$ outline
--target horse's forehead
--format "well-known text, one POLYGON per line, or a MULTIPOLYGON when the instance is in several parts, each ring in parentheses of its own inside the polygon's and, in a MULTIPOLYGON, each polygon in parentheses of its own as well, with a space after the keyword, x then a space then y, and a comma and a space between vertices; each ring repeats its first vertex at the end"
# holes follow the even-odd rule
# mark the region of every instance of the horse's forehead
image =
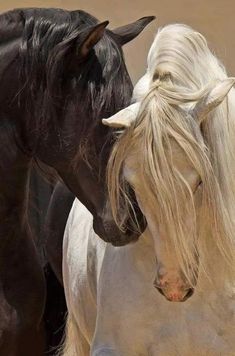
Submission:
MULTIPOLYGON (((172 164, 177 171, 181 174, 188 184, 193 188, 198 181, 199 176, 183 149, 180 146, 175 140, 171 140, 171 150, 172 164)), ((138 171, 140 167, 140 161, 138 158, 141 153, 138 149, 133 150, 135 151, 129 153, 125 160, 124 167, 124 175, 127 180, 135 185, 138 184, 139 178, 138 171)), ((166 152, 167 155, 171 153, 166 152)))
POLYGON ((133 153, 134 154, 129 154, 126 158, 124 163, 123 172, 126 179, 130 182, 134 182, 138 176, 138 164, 136 161, 136 157, 137 155, 133 153))
POLYGON ((175 140, 171 140, 172 163, 173 165, 183 177, 191 187, 195 187, 193 186, 198 182, 199 176, 183 149, 180 146, 175 140))

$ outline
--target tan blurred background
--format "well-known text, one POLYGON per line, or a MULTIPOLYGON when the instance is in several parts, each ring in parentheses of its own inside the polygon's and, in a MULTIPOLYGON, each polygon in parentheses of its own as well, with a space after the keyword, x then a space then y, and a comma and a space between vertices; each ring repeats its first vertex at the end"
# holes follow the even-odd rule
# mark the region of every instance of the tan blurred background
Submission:
POLYGON ((125 52, 128 69, 134 82, 145 72, 146 58, 148 50, 153 39, 154 34, 159 26, 174 22, 178 22, 187 24, 198 30, 206 36, 211 47, 226 66, 229 73, 235 76, 235 23, 234 19, 235 13, 235 0, 134 0, 33 0, 24 0, 20 1, 12 0, 0 0, 0 11, 4 11, 18 7, 57 7, 71 9, 83 9, 92 14, 100 20, 110 20, 110 29, 125 24, 145 15, 155 15, 157 18, 138 38, 126 46, 125 52))

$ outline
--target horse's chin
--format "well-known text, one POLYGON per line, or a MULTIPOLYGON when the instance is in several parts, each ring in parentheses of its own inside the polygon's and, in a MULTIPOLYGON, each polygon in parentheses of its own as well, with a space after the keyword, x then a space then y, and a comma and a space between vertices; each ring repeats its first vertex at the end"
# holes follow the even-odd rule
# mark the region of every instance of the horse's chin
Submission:
POLYGON ((136 242, 139 238, 141 234, 141 232, 134 232, 127 230, 127 232, 123 233, 117 226, 114 222, 106 222, 104 223, 101 218, 97 217, 95 217, 93 221, 93 227, 95 232, 100 238, 106 242, 111 244, 116 247, 124 246, 128 244, 136 242))

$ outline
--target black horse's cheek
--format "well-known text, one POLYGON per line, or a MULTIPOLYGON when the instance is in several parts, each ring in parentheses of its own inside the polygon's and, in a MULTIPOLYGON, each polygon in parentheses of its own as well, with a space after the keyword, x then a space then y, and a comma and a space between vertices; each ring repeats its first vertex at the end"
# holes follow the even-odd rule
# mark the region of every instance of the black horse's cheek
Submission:
POLYGON ((104 221, 99 217, 95 217, 93 221, 93 227, 96 234, 103 240, 108 243, 110 243, 114 246, 124 246, 128 244, 133 243, 137 241, 141 234, 140 232, 134 232, 128 229, 124 232, 121 231, 113 221, 106 222, 104 221))

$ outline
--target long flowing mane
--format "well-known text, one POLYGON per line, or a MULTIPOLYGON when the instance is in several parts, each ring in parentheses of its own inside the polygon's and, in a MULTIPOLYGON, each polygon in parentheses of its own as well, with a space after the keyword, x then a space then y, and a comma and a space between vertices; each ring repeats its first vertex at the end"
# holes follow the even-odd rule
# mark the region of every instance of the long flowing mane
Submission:
MULTIPOLYGON (((94 51, 95 55, 90 55, 86 60, 86 64, 76 61, 76 46, 70 45, 76 43, 79 48, 80 32, 87 28, 98 23, 98 19, 83 11, 70 11, 59 9, 33 9, 19 9, 8 12, 0 16, 0 30, 3 40, 10 40, 13 35, 20 38, 19 47, 19 72, 22 85, 17 96, 21 106, 25 105, 25 111, 29 113, 26 124, 28 129, 36 133, 35 150, 39 141, 46 137, 49 125, 53 124, 58 133, 63 119, 63 113, 71 110, 71 93, 76 92, 76 100, 73 104, 73 110, 83 107, 84 112, 89 110, 90 116, 85 121, 78 117, 80 132, 92 136, 92 127, 97 128, 97 123, 100 119, 101 113, 108 116, 123 107, 129 104, 129 99, 133 88, 130 79, 127 75, 123 58, 123 53, 112 31, 106 30, 104 36, 96 45, 94 51), (70 47, 75 48, 74 53, 71 53, 70 47), (7 28, 7 32, 3 28, 7 28)), ((98 130, 107 130, 100 125, 98 130)))
POLYGON ((108 182, 113 214, 119 227, 123 228, 119 212, 124 209, 128 211, 132 210, 126 189, 127 185, 124 177, 125 161, 131 152, 138 152, 138 172, 143 183, 142 189, 157 222, 166 226, 168 234, 173 241, 180 265, 186 276, 188 276, 190 266, 195 266, 198 256, 205 271, 210 270, 215 265, 220 267, 221 278, 234 278, 235 266, 235 240, 234 236, 235 226, 235 108, 235 92, 233 88, 227 99, 200 124, 190 114, 190 110, 200 98, 206 95, 209 89, 214 83, 227 77, 224 67, 211 52, 204 37, 199 33, 184 25, 176 24, 160 29, 149 52, 147 74, 150 79, 149 88, 142 101, 137 120, 127 129, 120 134, 114 147, 109 161, 108 174, 108 182), (199 214, 195 205, 192 190, 183 177, 174 167, 171 148, 174 141, 200 177, 202 182, 202 205, 199 214), (192 221, 195 245, 191 247, 187 234, 187 229, 184 222, 185 213, 189 207, 195 212, 192 221))

